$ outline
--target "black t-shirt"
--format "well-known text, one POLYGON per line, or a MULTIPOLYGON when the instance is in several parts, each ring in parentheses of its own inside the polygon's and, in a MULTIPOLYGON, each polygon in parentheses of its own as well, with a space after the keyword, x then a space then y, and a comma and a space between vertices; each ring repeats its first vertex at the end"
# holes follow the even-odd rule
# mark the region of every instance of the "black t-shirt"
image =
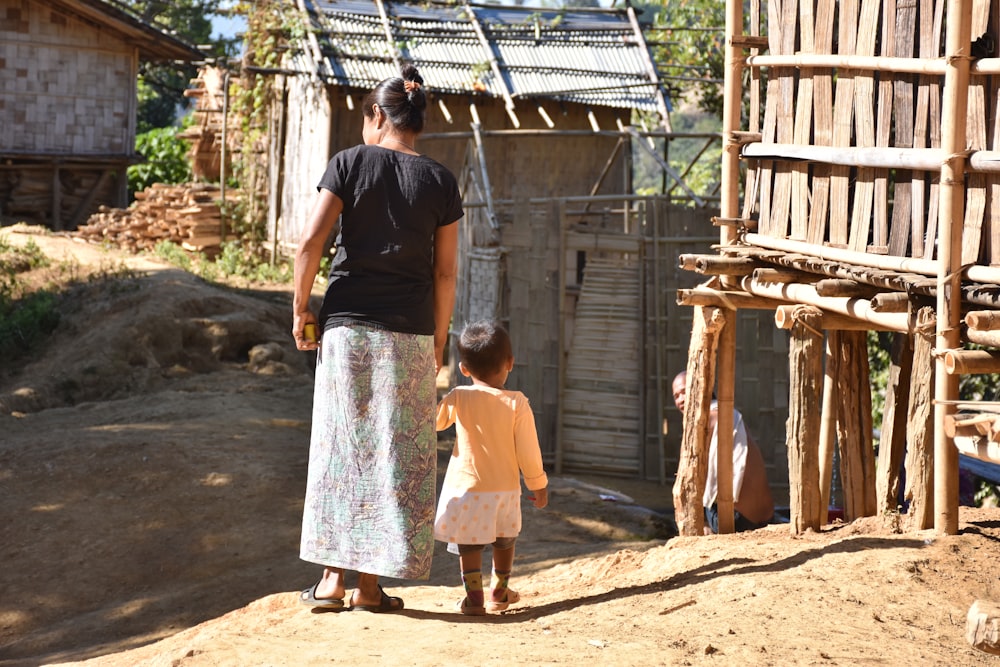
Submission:
POLYGON ((320 320, 326 328, 347 322, 362 322, 397 332, 427 335, 434 334, 433 283, 433 259, 434 237, 438 227, 456 222, 464 213, 456 178, 446 167, 428 157, 411 155, 371 145, 359 145, 335 154, 317 188, 326 188, 339 197, 344 205, 320 320))

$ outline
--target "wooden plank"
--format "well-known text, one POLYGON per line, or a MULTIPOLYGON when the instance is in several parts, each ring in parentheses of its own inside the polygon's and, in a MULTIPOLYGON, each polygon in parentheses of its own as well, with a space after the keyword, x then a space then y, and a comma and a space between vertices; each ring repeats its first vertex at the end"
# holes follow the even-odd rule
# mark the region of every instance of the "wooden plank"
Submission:
MULTIPOLYGON (((809 188, 809 177, 810 165, 805 162, 795 162, 790 165, 792 182, 791 217, 791 238, 803 240, 808 239, 810 193, 809 188)), ((812 122, 813 102, 813 70, 803 70, 799 72, 798 91, 794 118, 793 141, 797 144, 810 144, 812 122)), ((815 52, 813 4, 811 0, 799 3, 799 16, 800 52, 810 54, 815 52)))
MULTIPOLYGON (((888 219, 889 185, 889 171, 884 169, 876 169, 874 176, 872 231, 872 241, 875 246, 884 247, 888 245, 889 224, 888 219)), ((876 146, 889 147, 891 138, 893 89, 894 73, 880 71, 879 76, 876 128, 876 146)), ((895 30, 895 10, 896 0, 884 0, 881 20, 882 28, 880 53, 884 56, 892 56, 894 52, 895 30)))
POLYGON ((866 345, 866 333, 861 331, 838 331, 839 347, 837 353, 841 364, 838 382, 837 430, 841 465, 841 477, 844 499, 845 519, 849 521, 866 516, 873 516, 876 511, 876 492, 874 451, 872 445, 871 394, 868 381, 870 374, 866 345))
POLYGON ((819 309, 804 305, 804 312, 792 329, 789 363, 790 371, 790 396, 796 397, 789 409, 788 430, 790 528, 793 534, 800 534, 808 529, 819 530, 824 521, 822 515, 826 508, 821 508, 818 449, 821 409, 820 398, 823 381, 823 336, 814 325, 820 314, 819 309))
MULTIPOLYGON (((929 190, 927 210, 927 220, 925 234, 924 259, 933 259, 935 255, 939 210, 940 186, 939 178, 935 177, 931 182, 929 190)), ((929 93, 929 143, 931 148, 941 148, 941 83, 936 79, 931 81, 928 87, 929 93)), ((935 54, 940 53, 944 11, 948 0, 935 0, 932 26, 932 50, 935 54)))
MULTIPOLYGON (((969 172, 967 178, 965 215, 963 227, 961 263, 975 263, 979 260, 987 192, 987 175, 980 172, 969 172)), ((982 75, 970 76, 969 99, 966 126, 967 149, 987 149, 986 104, 986 77, 982 75)), ((973 0, 972 11, 971 34, 977 36, 984 34, 989 26, 990 0, 973 0)))
MULTIPOLYGON (((858 168, 854 190, 852 216, 849 240, 849 248, 860 251, 867 250, 870 229, 874 190, 875 170, 870 168, 858 168)), ((876 125, 874 111, 875 97, 874 72, 860 72, 855 79, 855 145, 859 147, 875 147, 875 129, 876 125)), ((856 55, 867 56, 874 55, 880 0, 862 0, 861 10, 856 43, 856 55)))
MULTIPOLYGON (((776 138, 778 143, 794 143, 794 118, 795 82, 796 74, 795 70, 784 68, 776 68, 771 72, 778 82, 778 100, 776 138)), ((792 190, 792 169, 788 162, 780 162, 775 171, 771 213, 771 234, 788 235, 789 218, 792 190)), ((780 13, 783 26, 778 54, 794 54, 796 37, 796 0, 783 0, 780 13)))
MULTIPOLYGON (((890 255, 907 256, 909 248, 912 226, 913 203, 911 199, 911 178, 909 170, 897 170, 897 179, 895 189, 893 212, 889 235, 888 250, 890 255)), ((898 74, 894 82, 894 93, 893 112, 895 123, 895 145, 899 147, 909 147, 914 145, 914 74, 898 74)), ((895 57, 912 57, 914 53, 914 43, 917 20, 917 7, 916 0, 898 0, 896 7, 895 57)))
MULTIPOLYGON (((769 159, 760 162, 757 184, 759 195, 758 229, 761 234, 774 237, 784 237, 786 231, 777 228, 772 211, 777 164, 769 159)), ((779 99, 781 91, 777 73, 768 76, 762 132, 762 143, 774 143, 777 137, 777 129, 779 117, 779 99)), ((769 51, 776 54, 781 52, 782 37, 781 4, 780 0, 775 2, 768 2, 768 41, 769 51)))
MULTIPOLYGON (((835 165, 831 168, 830 189, 830 217, 829 240, 831 244, 842 246, 848 242, 849 235, 848 214, 850 207, 850 182, 851 172, 850 167, 835 165)), ((852 146, 852 122, 854 106, 854 72, 842 70, 838 73, 835 89, 833 139, 833 146, 852 146)), ((856 47, 859 11, 858 0, 844 0, 840 5, 840 13, 838 19, 838 53, 845 55, 853 55, 856 47)))
POLYGON ((914 338, 914 351, 912 372, 914 380, 910 382, 909 412, 907 430, 909 437, 905 463, 906 475, 904 498, 909 504, 907 515, 907 529, 912 530, 922 530, 934 526, 934 493, 933 489, 934 471, 934 427, 933 392, 936 364, 933 357, 935 316, 934 308, 926 307, 920 309, 917 315, 917 332, 914 338))
MULTIPOLYGON (((814 130, 813 143, 824 147, 832 145, 833 119, 833 96, 832 69, 818 69, 813 72, 814 130)), ((818 164, 813 166, 812 203, 806 239, 808 243, 821 244, 826 237, 827 216, 829 209, 831 166, 824 164, 818 164)), ((831 54, 833 47, 833 31, 836 0, 818 0, 815 17, 814 52, 821 54, 831 54)))
MULTIPOLYGON (((911 174, 911 256, 923 256, 925 251, 925 237, 927 229, 926 206, 927 172, 914 170, 911 174)), ((928 117, 932 78, 922 74, 918 79, 914 121, 913 140, 913 148, 926 148, 928 143, 928 117)), ((934 43, 933 26, 933 0, 919 0, 919 6, 921 19, 919 27, 920 32, 918 52, 919 58, 932 58, 936 55, 932 51, 934 43)))

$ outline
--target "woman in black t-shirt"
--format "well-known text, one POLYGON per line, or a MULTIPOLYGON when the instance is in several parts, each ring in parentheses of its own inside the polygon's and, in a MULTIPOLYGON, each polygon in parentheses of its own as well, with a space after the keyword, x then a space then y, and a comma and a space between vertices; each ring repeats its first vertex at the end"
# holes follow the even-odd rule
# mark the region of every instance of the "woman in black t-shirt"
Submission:
POLYGON ((317 199, 296 252, 293 335, 299 350, 318 349, 309 465, 300 554, 302 559, 325 566, 321 580, 300 594, 303 604, 324 610, 358 609, 378 612, 402 610, 403 600, 383 593, 378 576, 426 580, 430 571, 436 476, 436 373, 442 364, 455 297, 458 226, 463 210, 456 179, 447 168, 414 150, 415 140, 423 128, 426 100, 422 77, 412 65, 406 65, 399 76, 382 81, 363 101, 363 144, 335 154, 319 184, 317 199), (309 298, 326 242, 341 218, 326 294, 318 316, 309 310, 309 298), (359 572, 357 587, 345 605, 345 569, 359 572))

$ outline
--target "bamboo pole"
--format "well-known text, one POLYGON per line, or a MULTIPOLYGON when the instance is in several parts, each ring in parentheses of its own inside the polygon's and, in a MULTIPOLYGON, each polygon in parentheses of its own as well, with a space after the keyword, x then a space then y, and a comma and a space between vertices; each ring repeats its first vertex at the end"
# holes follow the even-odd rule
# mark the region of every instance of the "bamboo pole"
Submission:
POLYGON ((789 239, 772 238, 756 233, 745 234, 745 240, 752 245, 774 250, 794 253, 875 269, 920 274, 928 276, 936 276, 938 272, 938 261, 885 255, 880 255, 806 243, 789 239))
POLYGON ((965 333, 965 337, 968 342, 989 347, 996 347, 1000 348, 1000 331, 994 330, 984 331, 969 329, 965 333))
POLYGON ((913 73, 935 75, 944 74, 946 66, 942 59, 925 60, 927 59, 860 55, 816 54, 803 54, 785 55, 763 55, 746 57, 746 66, 753 68, 793 67, 801 69, 830 68, 880 72, 913 73))
POLYGON ((734 425, 734 400, 736 341, 736 310, 721 310, 725 321, 719 334, 718 355, 716 371, 717 397, 717 490, 718 534, 730 534, 735 531, 733 473, 734 425))
MULTIPOLYGON (((782 143, 746 142, 742 150, 743 157, 750 159, 805 161, 833 165, 899 169, 914 169, 933 172, 939 171, 945 155, 940 148, 912 147, 874 147, 803 145, 782 143)), ((1000 151, 976 150, 968 153, 966 171, 991 173, 1000 172, 1000 151)))
POLYGON ((996 414, 953 414, 948 416, 945 421, 945 430, 949 437, 963 436, 968 437, 988 436, 997 431, 996 423, 998 419, 996 414))
POLYGON ((967 437, 955 436, 955 448, 963 454, 984 461, 997 464, 1000 464, 1000 443, 988 440, 983 437, 975 437, 971 438, 967 437))
POLYGON ((956 350, 947 350, 944 355, 944 369, 950 375, 963 375, 1000 373, 1000 351, 974 350, 956 350))
MULTIPOLYGON (((794 54, 790 55, 760 55, 747 57, 745 64, 750 68, 796 67, 800 69, 833 68, 930 75, 941 75, 947 72, 947 62, 943 59, 933 59, 875 56, 824 54, 794 54)), ((1000 74, 1000 58, 982 58, 970 64, 970 73, 978 75, 1000 74)))
POLYGON ((679 268, 707 275, 722 275, 743 276, 751 274, 758 265, 753 259, 742 257, 732 257, 703 254, 696 255, 692 254, 683 254, 678 257, 679 268))
POLYGON ((1000 311, 972 311, 967 313, 964 320, 967 326, 972 329, 986 331, 1000 329, 1000 311))
POLYGON ((824 146, 778 143, 751 143, 743 146, 742 151, 743 158, 754 159, 808 161, 832 165, 898 169, 917 169, 929 171, 939 171, 944 154, 939 148, 872 147, 842 146, 824 146))
POLYGON ((894 292, 890 293, 880 293, 871 298, 870 302, 873 310, 880 313, 897 313, 908 312, 910 304, 910 299, 909 295, 901 292, 894 292))
POLYGON ((836 387, 836 377, 839 371, 839 360, 834 351, 834 340, 838 335, 836 330, 827 330, 825 344, 825 359, 818 457, 820 488, 820 502, 821 524, 828 524, 831 503, 833 462, 836 443, 836 407, 834 399, 836 387))
POLYGON ((787 283, 791 282, 804 283, 810 283, 818 281, 820 276, 803 271, 792 269, 758 268, 752 272, 753 279, 760 282, 771 283, 787 283))
MULTIPOLYGON (((736 218, 740 216, 739 198, 740 180, 740 144, 733 133, 741 129, 741 114, 743 97, 742 84, 743 65, 741 51, 737 41, 743 36, 743 2, 727 2, 725 30, 726 30, 724 87, 722 128, 724 139, 722 155, 720 206, 719 218, 736 218)), ((720 244, 729 246, 736 238, 737 230, 730 226, 720 226, 720 244)), ((732 287, 733 280, 725 280, 724 287, 732 287)))
MULTIPOLYGON (((942 108, 942 148, 947 158, 942 162, 940 180, 940 218, 936 339, 935 348, 939 353, 960 347, 961 298, 960 291, 962 273, 961 258, 964 211, 964 151, 966 147, 966 124, 968 102, 972 0, 953 0, 947 5, 945 57, 947 63, 942 108)), ((958 376, 947 374, 943 354, 936 358, 934 397, 934 528, 938 533, 956 534, 958 530, 958 454, 943 429, 945 417, 954 411, 948 404, 939 402, 958 398, 958 376)))
MULTIPOLYGON (((835 313, 821 310, 818 322, 821 329, 826 331, 835 330, 861 330, 865 331, 874 330, 880 330, 889 331, 865 321, 835 313)), ((800 308, 801 304, 791 305, 778 305, 775 309, 775 324, 778 329, 789 330, 793 326, 796 309, 800 308)))
POLYGON ((685 306, 712 306, 734 310, 741 309, 775 310, 776 308, 787 304, 788 302, 754 296, 740 291, 730 291, 718 290, 705 287, 695 287, 697 288, 677 290, 677 304, 685 306))
POLYGON ((791 284, 783 285, 759 283, 744 277, 743 289, 752 294, 763 297, 810 305, 825 310, 834 312, 874 326, 868 328, 907 332, 913 328, 909 318, 906 313, 876 313, 867 300, 854 298, 820 297, 812 285, 791 284))
POLYGON ((819 296, 828 297, 845 297, 872 298, 878 293, 877 288, 871 285, 848 279, 823 279, 816 282, 814 286, 819 296))

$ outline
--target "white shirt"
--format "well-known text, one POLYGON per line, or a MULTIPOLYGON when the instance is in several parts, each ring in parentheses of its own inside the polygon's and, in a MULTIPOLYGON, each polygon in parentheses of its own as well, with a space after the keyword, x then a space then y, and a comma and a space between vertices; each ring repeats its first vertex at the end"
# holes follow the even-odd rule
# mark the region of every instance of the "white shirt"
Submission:
MULTIPOLYGON (((733 499, 735 503, 739 500, 746 464, 748 447, 746 431, 741 413, 734 408, 733 423, 733 499)), ((713 431, 710 443, 706 483, 703 498, 703 506, 707 508, 712 506, 716 501, 718 490, 718 426, 713 431)), ((718 411, 717 401, 712 401, 710 409, 718 411)))

